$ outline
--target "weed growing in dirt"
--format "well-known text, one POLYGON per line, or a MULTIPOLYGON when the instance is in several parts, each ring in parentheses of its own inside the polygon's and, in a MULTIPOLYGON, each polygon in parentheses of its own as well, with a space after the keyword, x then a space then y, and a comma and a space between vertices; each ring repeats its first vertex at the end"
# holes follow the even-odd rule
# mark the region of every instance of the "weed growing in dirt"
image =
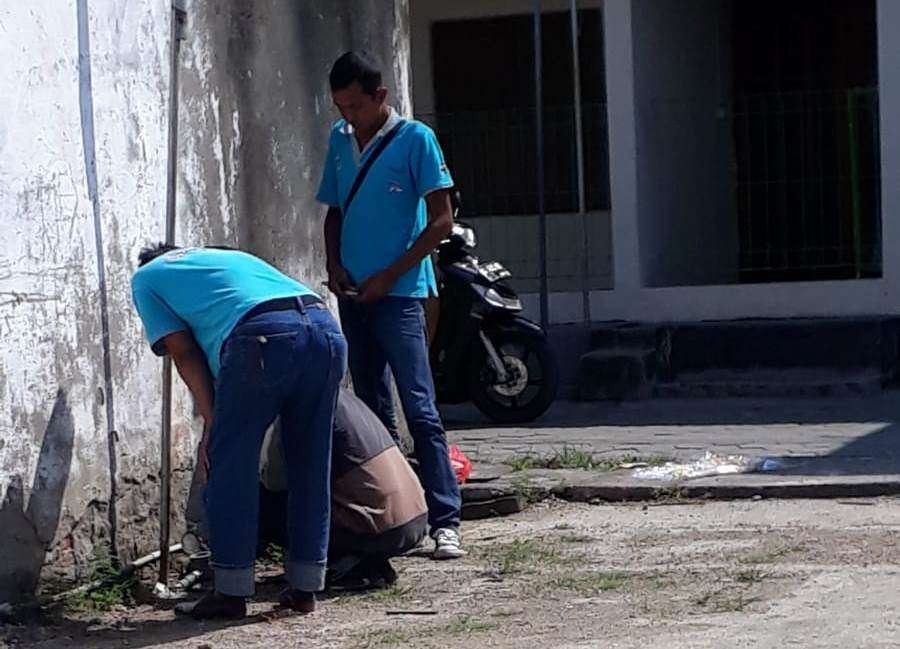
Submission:
POLYGON ((553 581, 554 586, 561 589, 574 591, 583 595, 591 595, 599 593, 618 589, 625 584, 627 577, 619 573, 603 572, 592 572, 588 573, 582 573, 565 577, 561 577, 553 581))
POLYGON ((740 563, 753 565, 758 564, 771 564, 776 562, 792 553, 802 550, 802 546, 786 546, 772 550, 757 552, 748 555, 740 559, 740 563))
POLYGON ((508 458, 504 463, 512 468, 514 472, 523 471, 529 469, 541 467, 541 460, 537 456, 529 455, 525 455, 508 458))
POLYGON ((515 540, 509 543, 492 546, 486 549, 486 555, 489 561, 493 564, 500 575, 511 575, 516 574, 530 567, 535 567, 541 564, 550 564, 557 563, 563 559, 555 548, 549 546, 544 542, 531 539, 515 540))
POLYGON ((443 629, 444 632, 451 635, 467 635, 473 633, 488 632, 497 628, 497 624, 490 622, 480 621, 468 615, 462 615, 449 622, 443 629))
POLYGON ((412 591, 412 586, 406 586, 395 583, 389 587, 373 591, 363 597, 363 600, 369 602, 377 604, 386 604, 405 599, 412 591))
POLYGON ((356 646, 368 648, 386 646, 405 646, 414 639, 414 630, 392 629, 378 629, 380 630, 370 631, 358 638, 359 642, 356 646))
POLYGON ((360 642, 356 646, 368 648, 387 646, 411 646, 416 644, 416 640, 424 636, 437 637, 444 636, 464 636, 492 631, 499 627, 496 623, 478 620, 468 615, 459 615, 443 625, 430 625, 413 629, 397 629, 393 628, 370 631, 356 638, 360 642))
POLYGON ((756 569, 747 569, 737 573, 736 578, 738 582, 746 584, 757 584, 762 582, 768 575, 760 570, 756 569))
POLYGON ((718 591, 708 592, 695 599, 693 603, 706 609, 712 613, 725 613, 740 612, 744 610, 746 606, 756 601, 756 598, 748 598, 742 593, 732 594, 723 589, 718 591))
POLYGON ((115 607, 131 603, 131 591, 136 582, 136 578, 131 576, 121 581, 111 581, 119 572, 114 561, 106 550, 100 550, 91 561, 91 581, 111 580, 101 586, 90 591, 75 593, 66 600, 65 605, 66 609, 73 612, 89 610, 108 611, 115 607))
POLYGON ((509 458, 505 463, 515 471, 521 471, 538 468, 549 469, 578 469, 608 472, 618 469, 622 464, 646 464, 650 466, 659 466, 668 461, 666 457, 658 456, 641 457, 630 454, 614 457, 595 458, 591 452, 580 449, 565 446, 561 449, 544 456, 530 454, 509 458))
POLYGON ((527 478, 523 476, 519 476, 511 481, 511 486, 515 493, 521 496, 530 504, 537 503, 543 499, 545 492, 535 485, 527 478))

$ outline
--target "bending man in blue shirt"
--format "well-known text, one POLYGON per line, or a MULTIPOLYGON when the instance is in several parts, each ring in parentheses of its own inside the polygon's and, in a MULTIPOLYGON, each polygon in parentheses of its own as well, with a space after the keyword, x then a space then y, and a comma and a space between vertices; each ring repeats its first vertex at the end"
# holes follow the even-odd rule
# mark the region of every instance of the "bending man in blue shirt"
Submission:
POLYGON ((175 609, 199 619, 219 617, 236 618, 246 615, 245 598, 253 595, 259 503, 258 476, 260 451, 267 428, 280 414, 289 496, 288 532, 289 546, 285 569, 290 588, 283 593, 281 604, 305 613, 315 609, 315 592, 323 589, 329 536, 331 439, 335 404, 346 361, 346 344, 334 319, 315 293, 254 256, 235 250, 187 248, 162 245, 142 251, 132 283, 133 298, 154 353, 171 356, 205 423, 197 460, 208 473, 205 502, 216 589, 196 602, 175 609))
POLYGON ((435 401, 435 393, 428 360, 423 300, 437 291, 430 254, 452 229, 452 209, 448 190, 454 185, 434 133, 423 123, 403 120, 386 102, 387 93, 380 71, 366 56, 350 52, 339 58, 329 73, 333 99, 343 118, 332 129, 318 200, 328 206, 325 229, 330 289, 339 297, 342 326, 349 345, 349 363, 355 391, 397 437, 388 377, 393 373, 420 464, 436 558, 446 559, 464 556, 459 537, 460 493, 449 459, 446 439, 435 401), (360 184, 356 179, 371 157, 374 161, 360 184))

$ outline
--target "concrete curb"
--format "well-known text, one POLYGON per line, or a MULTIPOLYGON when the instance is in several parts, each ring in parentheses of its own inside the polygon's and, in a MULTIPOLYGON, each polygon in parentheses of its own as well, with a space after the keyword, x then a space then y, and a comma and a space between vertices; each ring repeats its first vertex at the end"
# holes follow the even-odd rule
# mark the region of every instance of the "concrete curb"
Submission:
MULTIPOLYGON (((489 482, 462 486, 463 506, 474 512, 476 506, 516 497, 527 502, 535 502, 553 497, 572 502, 634 502, 663 500, 672 498, 706 500, 864 498, 900 495, 900 475, 790 476, 767 474, 744 474, 721 477, 669 482, 657 482, 632 478, 627 471, 600 473, 578 470, 525 470, 489 482)), ((483 515, 492 509, 482 507, 476 510, 483 515)), ((497 511, 502 515, 513 511, 497 511)))

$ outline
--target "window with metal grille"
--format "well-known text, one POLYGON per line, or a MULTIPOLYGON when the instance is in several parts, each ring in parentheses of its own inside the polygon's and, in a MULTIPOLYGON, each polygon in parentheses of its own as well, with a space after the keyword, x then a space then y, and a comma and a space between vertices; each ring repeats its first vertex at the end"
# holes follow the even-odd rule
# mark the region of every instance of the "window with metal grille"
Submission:
MULTIPOLYGON (((444 21, 433 24, 433 69, 436 113, 417 116, 434 126, 463 197, 463 216, 530 214, 537 213, 533 28, 532 15, 516 15, 490 18, 444 21)), ((543 14, 543 46, 546 212, 559 213, 578 211, 571 41, 569 14, 562 12, 543 14)), ((608 209, 610 205, 602 18, 600 10, 580 10, 579 15, 587 209, 608 209)))
POLYGON ((734 132, 737 177, 736 181, 740 247, 739 271, 742 282, 881 277, 880 164, 875 0, 756 0, 732 2, 734 58, 734 132))

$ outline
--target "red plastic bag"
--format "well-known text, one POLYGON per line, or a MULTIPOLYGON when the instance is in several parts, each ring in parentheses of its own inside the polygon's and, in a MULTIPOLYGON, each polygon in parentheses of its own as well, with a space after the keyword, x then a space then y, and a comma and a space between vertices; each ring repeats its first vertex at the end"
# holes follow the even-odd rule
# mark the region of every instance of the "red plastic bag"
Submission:
POLYGON ((449 453, 451 464, 457 478, 457 480, 460 485, 464 484, 471 474, 472 466, 471 462, 457 445, 449 445, 449 453))

